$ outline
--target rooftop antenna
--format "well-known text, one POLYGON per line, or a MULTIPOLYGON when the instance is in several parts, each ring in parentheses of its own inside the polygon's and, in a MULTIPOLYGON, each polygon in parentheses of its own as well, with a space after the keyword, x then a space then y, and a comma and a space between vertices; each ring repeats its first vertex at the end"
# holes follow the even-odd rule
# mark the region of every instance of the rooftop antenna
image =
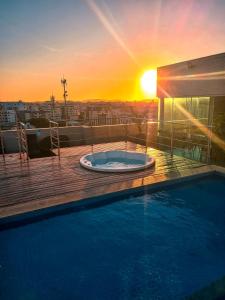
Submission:
POLYGON ((68 113, 67 115, 67 99, 68 93, 66 89, 67 85, 67 81, 64 77, 64 75, 62 79, 61 78, 61 83, 63 87, 63 91, 64 105, 64 112, 65 122, 67 126, 68 113))

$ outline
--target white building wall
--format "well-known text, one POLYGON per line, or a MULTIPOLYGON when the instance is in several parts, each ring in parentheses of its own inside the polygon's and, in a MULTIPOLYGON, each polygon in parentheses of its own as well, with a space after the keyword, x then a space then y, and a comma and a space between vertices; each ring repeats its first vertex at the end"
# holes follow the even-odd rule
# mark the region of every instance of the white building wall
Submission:
POLYGON ((216 96, 221 96, 225 95, 225 53, 221 53, 216 55, 195 59, 170 65, 157 68, 157 95, 159 98, 182 97, 203 97, 207 96, 211 97, 216 96))

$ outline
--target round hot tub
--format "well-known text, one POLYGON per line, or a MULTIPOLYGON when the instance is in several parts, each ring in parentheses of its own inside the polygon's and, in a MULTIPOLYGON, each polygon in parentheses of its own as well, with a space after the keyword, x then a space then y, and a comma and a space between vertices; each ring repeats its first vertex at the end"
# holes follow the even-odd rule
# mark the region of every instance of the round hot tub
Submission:
POLYGON ((129 151, 116 150, 114 151, 110 151, 98 152, 85 155, 80 158, 80 164, 85 168, 96 171, 105 172, 127 172, 141 170, 153 166, 155 162, 154 158, 144 153, 140 153, 129 151))

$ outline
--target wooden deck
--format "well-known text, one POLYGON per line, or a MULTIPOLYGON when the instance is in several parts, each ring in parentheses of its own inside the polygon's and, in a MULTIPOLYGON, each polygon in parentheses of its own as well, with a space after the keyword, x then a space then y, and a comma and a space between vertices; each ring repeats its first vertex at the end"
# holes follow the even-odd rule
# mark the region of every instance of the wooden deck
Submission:
MULTIPOLYGON (((148 148, 148 153, 156 158, 156 163, 153 168, 142 171, 127 173, 102 173, 86 170, 80 166, 79 161, 81 155, 91 152, 91 146, 80 146, 61 149, 61 160, 59 161, 57 156, 30 160, 29 163, 18 160, 18 154, 6 155, 6 165, 0 157, 0 217, 63 203, 80 200, 89 197, 126 189, 181 176, 183 174, 190 174, 195 170, 201 168, 203 165, 197 162, 186 159, 176 156, 172 157, 167 153, 153 149, 148 148)), ((94 146, 94 151, 110 149, 124 149, 126 143, 122 142, 117 143, 99 144, 94 146)), ((129 150, 145 151, 144 147, 140 145, 128 142, 127 146, 129 150)))

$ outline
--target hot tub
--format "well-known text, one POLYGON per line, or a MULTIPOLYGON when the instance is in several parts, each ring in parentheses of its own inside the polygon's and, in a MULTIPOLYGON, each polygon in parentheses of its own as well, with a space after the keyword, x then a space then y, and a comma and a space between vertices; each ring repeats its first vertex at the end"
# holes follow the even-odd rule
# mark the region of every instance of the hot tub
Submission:
POLYGON ((129 151, 116 150, 114 151, 110 151, 98 152, 85 155, 80 158, 80 164, 85 168, 96 171, 105 172, 127 172, 140 170, 145 169, 154 165, 155 161, 153 157, 149 156, 148 154, 129 151))

